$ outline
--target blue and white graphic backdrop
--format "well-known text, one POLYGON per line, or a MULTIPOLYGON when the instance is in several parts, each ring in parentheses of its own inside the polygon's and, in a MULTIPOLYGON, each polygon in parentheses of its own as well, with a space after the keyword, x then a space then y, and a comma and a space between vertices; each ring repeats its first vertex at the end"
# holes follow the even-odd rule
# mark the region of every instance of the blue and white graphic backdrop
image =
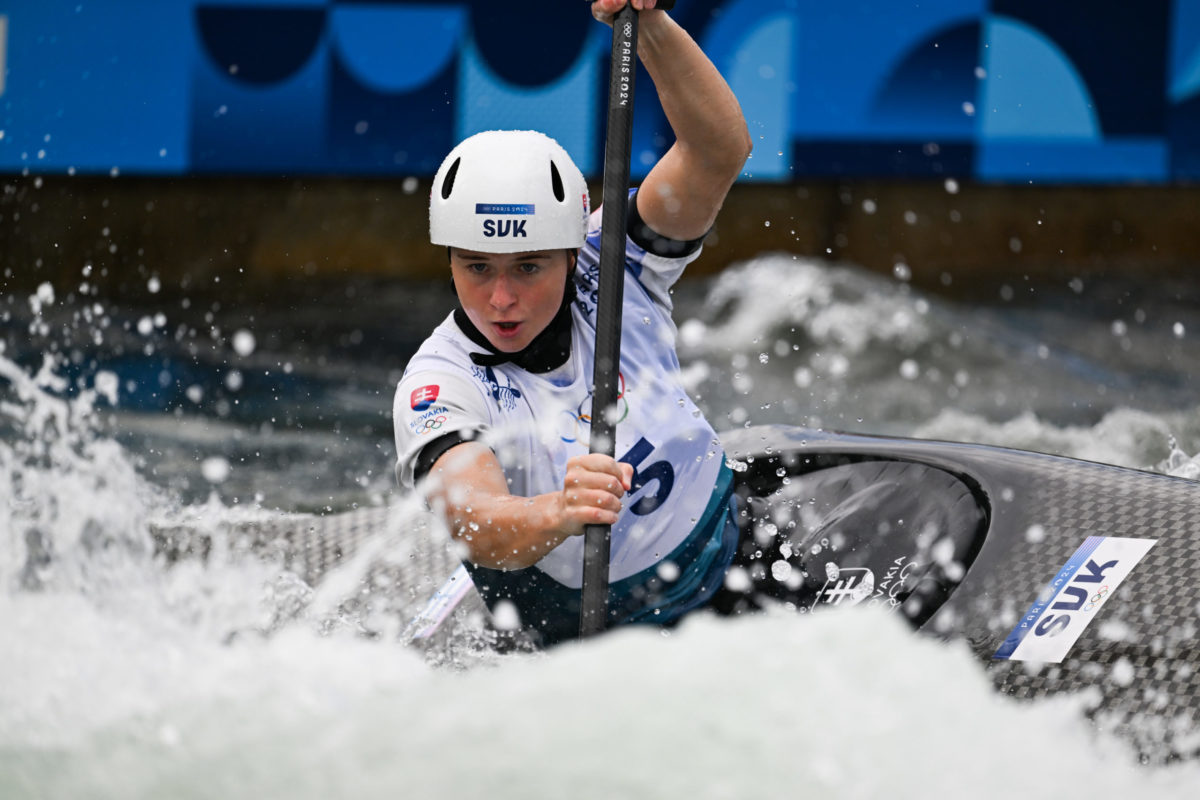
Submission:
MULTIPOLYGON (((429 175, 456 140, 484 128, 540 128, 561 141, 591 176, 600 173, 608 35, 578 0, 528 4, 520 14, 485 0, 0 0, 0 171, 59 173, 429 175)), ((1005 182, 1174 182, 1200 178, 1200 3, 1195 0, 923 0, 919 3, 890 0, 682 0, 673 15, 698 39, 732 84, 744 106, 756 144, 748 176, 769 182, 816 176, 955 176, 1005 182)), ((643 78, 634 149, 634 171, 640 175, 669 142, 669 133, 643 78)))

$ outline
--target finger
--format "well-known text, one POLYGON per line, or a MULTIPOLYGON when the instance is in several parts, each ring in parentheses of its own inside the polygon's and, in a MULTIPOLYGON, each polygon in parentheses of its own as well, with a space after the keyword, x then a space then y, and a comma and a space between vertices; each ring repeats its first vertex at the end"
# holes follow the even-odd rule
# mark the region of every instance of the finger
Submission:
POLYGON ((584 506, 567 509, 564 514, 564 524, 563 531, 568 535, 576 536, 584 534, 588 525, 605 525, 612 526, 618 523, 619 512, 597 507, 588 507, 584 506))
POLYGON ((622 497, 629 487, 623 476, 616 476, 603 472, 578 470, 573 472, 569 472, 564 483, 564 488, 568 490, 588 490, 604 492, 617 498, 622 497))
POLYGON ((621 463, 609 456, 598 453, 591 453, 570 458, 567 465, 568 472, 575 470, 580 470, 603 473, 621 479, 624 468, 621 463))
POLYGON ((618 521, 620 514, 602 509, 586 509, 576 518, 576 523, 579 527, 579 534, 584 534, 584 526, 589 525, 601 525, 614 526, 618 521))
POLYGON ((597 490, 567 490, 565 494, 565 504, 566 510, 569 515, 577 516, 581 515, 584 521, 590 521, 596 512, 604 512, 613 517, 613 522, 622 509, 622 505, 619 498, 608 492, 597 490))

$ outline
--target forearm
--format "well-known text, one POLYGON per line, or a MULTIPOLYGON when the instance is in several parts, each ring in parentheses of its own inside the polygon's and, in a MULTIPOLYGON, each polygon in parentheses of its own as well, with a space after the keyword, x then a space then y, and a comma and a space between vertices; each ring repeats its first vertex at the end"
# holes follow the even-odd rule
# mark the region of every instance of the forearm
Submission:
POLYGON ((597 453, 569 458, 563 490, 531 497, 514 496, 509 492, 506 478, 493 451, 479 442, 466 442, 453 447, 437 459, 425 486, 429 497, 441 510, 455 540, 467 547, 467 559, 479 566, 502 569, 516 569, 531 566, 572 535, 581 534, 587 524, 614 524, 621 509, 620 497, 631 488, 632 467, 597 453))
POLYGON ((453 537, 467 548, 467 560, 480 566, 498 569, 516 569, 531 566, 568 538, 569 533, 564 530, 561 519, 555 512, 555 495, 542 495, 530 498, 508 495, 477 495, 465 503, 447 503, 445 516, 453 537))
POLYGON ((730 184, 736 179, 752 146, 740 105, 723 77, 690 35, 664 12, 652 10, 640 12, 638 54, 654 82, 661 106, 676 137, 677 144, 696 165, 726 176, 730 184))

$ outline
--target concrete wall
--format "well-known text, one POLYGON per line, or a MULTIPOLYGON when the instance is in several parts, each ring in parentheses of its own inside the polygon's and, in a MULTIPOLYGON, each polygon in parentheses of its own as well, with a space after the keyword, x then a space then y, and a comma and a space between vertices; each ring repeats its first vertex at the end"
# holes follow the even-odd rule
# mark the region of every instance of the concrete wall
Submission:
MULTIPOLYGON (((355 278, 440 280, 446 276, 444 253, 427 242, 428 182, 415 180, 9 177, 0 196, 0 294, 29 292, 48 280, 61 298, 85 281, 102 296, 134 299, 149 294, 148 280, 156 275, 164 294, 267 296, 273 293, 312 293, 326 282, 355 278)), ((1171 186, 1051 187, 905 182, 811 182, 792 185, 736 185, 709 240, 707 252, 691 274, 702 275, 765 252, 779 251, 851 263, 889 274, 899 261, 909 266, 914 285, 958 297, 992 296, 1003 287, 1099 275, 1189 278, 1200 268, 1199 187, 1171 186)))

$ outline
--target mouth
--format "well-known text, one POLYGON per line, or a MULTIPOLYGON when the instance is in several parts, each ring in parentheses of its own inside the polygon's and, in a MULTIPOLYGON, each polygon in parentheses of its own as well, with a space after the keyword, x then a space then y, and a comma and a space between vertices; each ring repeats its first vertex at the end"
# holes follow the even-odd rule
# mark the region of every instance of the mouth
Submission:
POLYGON ((493 328, 501 338, 511 338, 517 334, 521 326, 520 322, 507 321, 493 322, 493 328))

